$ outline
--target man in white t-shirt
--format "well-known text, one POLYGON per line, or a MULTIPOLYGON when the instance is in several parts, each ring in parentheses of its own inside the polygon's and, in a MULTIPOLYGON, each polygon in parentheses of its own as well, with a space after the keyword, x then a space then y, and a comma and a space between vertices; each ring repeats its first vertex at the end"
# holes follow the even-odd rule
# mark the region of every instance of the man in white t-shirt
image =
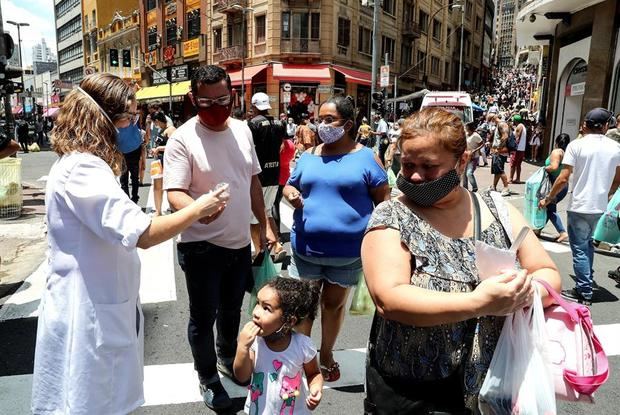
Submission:
POLYGON ((595 108, 587 113, 583 125, 584 136, 580 139, 572 141, 567 147, 562 163, 563 168, 547 197, 540 204, 541 208, 554 201, 557 194, 568 184, 570 176, 573 175, 572 192, 568 208, 568 231, 573 260, 573 267, 576 278, 576 288, 561 292, 565 298, 587 304, 592 302, 593 268, 593 260, 594 248, 592 242, 592 235, 601 215, 605 212, 609 198, 613 195, 620 184, 620 144, 603 135, 607 132, 609 119, 614 115, 604 108, 595 108))
POLYGON ((388 132, 388 124, 384 119, 382 114, 378 113, 375 116, 375 120, 376 126, 375 131, 371 133, 375 135, 376 138, 375 145, 378 150, 378 153, 382 163, 385 163, 385 153, 389 145, 388 132))
POLYGON ((219 378, 218 371, 234 379, 232 365, 236 350, 241 307, 247 280, 251 276, 250 213, 255 215, 260 225, 260 249, 266 246, 266 220, 262 190, 258 175, 261 171, 249 128, 244 122, 230 117, 232 102, 231 79, 221 67, 211 65, 197 68, 192 77, 190 98, 199 113, 175 131, 167 145, 164 157, 164 187, 167 191, 170 205, 174 210, 179 210, 201 195, 210 192, 221 182, 229 185, 230 199, 226 206, 214 215, 193 224, 180 234, 177 246, 178 261, 185 274, 190 306, 188 338, 199 380, 204 403, 217 412, 231 407, 232 403, 219 378), (217 354, 214 342, 213 324, 217 322, 217 354))

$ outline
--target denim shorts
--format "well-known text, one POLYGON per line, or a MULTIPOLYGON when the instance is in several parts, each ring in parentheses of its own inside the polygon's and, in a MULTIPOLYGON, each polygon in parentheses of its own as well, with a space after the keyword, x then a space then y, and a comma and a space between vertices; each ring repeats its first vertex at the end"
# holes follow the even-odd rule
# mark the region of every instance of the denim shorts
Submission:
POLYGON ((288 270, 289 276, 296 279, 301 278, 314 281, 325 280, 332 284, 347 288, 357 285, 359 279, 362 275, 362 262, 360 257, 311 257, 298 254, 293 252, 288 270))

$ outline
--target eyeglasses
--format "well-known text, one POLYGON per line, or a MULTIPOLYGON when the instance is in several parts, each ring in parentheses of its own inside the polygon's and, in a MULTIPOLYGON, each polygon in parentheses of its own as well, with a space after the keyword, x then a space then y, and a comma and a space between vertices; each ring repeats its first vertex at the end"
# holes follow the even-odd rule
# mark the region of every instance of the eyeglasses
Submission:
POLYGON ((336 121, 343 120, 340 118, 335 118, 331 116, 328 116, 324 117, 318 117, 319 124, 320 123, 324 122, 327 124, 331 124, 336 121))
POLYGON ((197 106, 204 108, 210 107, 214 104, 221 106, 226 106, 230 104, 231 100, 231 95, 225 95, 214 99, 202 97, 195 97, 195 101, 197 106))

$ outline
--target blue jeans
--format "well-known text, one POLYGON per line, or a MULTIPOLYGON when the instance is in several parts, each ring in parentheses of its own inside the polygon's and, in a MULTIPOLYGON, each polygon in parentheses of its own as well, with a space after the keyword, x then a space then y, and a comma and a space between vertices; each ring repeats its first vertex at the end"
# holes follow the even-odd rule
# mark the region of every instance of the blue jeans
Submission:
POLYGON ((463 179, 463 187, 467 190, 470 181, 472 186, 472 191, 477 191, 478 187, 476 179, 474 173, 478 165, 479 160, 479 156, 475 156, 474 159, 476 160, 472 160, 467 163, 465 176, 464 174, 463 179))
MULTIPOLYGON (((562 191, 556 196, 556 202, 550 204, 546 206, 547 214, 547 220, 552 222, 553 225, 558 233, 567 232, 557 211, 557 204, 563 200, 567 194, 568 190, 568 185, 566 185, 562 191)), ((556 178, 550 175, 550 181, 553 186, 554 181, 555 183, 556 178)))
POLYGON ((185 273, 189 302, 190 313, 188 327, 188 338, 194 361, 194 365, 201 383, 208 384, 219 379, 216 364, 218 358, 227 364, 232 364, 236 353, 238 332, 240 320, 240 312, 245 290, 247 278, 251 278, 251 252, 250 245, 240 249, 231 249, 220 247, 205 241, 177 243, 177 253, 179 264, 185 273), (217 356, 215 349, 213 327, 215 322, 217 329, 217 356))
POLYGON ((592 235, 602 214, 587 214, 568 211, 568 227, 569 241, 572 253, 573 263, 573 267, 576 278, 576 289, 579 294, 586 299, 592 299, 593 271, 593 265, 594 247, 592 241, 592 235))

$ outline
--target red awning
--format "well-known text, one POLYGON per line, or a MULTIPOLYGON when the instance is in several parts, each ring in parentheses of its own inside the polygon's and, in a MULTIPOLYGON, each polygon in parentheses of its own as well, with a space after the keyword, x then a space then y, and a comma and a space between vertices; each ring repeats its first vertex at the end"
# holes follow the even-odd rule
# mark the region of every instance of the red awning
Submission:
POLYGON ((369 86, 372 84, 371 79, 371 73, 354 69, 344 67, 335 65, 333 65, 332 68, 337 71, 345 75, 345 80, 351 83, 355 83, 369 86))
MULTIPOLYGON (((244 80, 244 84, 247 85, 251 84, 253 77, 263 70, 269 65, 265 64, 259 65, 246 67, 245 66, 243 76, 244 80)), ((228 73, 231 79, 232 86, 240 86, 242 77, 241 70, 229 72, 228 73)))
POLYGON ((273 64, 273 78, 283 81, 298 82, 312 82, 331 81, 331 74, 327 65, 309 65, 287 64, 277 64, 273 64))
POLYGON ((61 109, 57 107, 51 107, 47 109, 43 114, 44 117, 54 117, 56 113, 61 109))
POLYGON ((12 112, 14 115, 21 114, 23 109, 21 105, 16 105, 16 106, 12 108, 12 112))

